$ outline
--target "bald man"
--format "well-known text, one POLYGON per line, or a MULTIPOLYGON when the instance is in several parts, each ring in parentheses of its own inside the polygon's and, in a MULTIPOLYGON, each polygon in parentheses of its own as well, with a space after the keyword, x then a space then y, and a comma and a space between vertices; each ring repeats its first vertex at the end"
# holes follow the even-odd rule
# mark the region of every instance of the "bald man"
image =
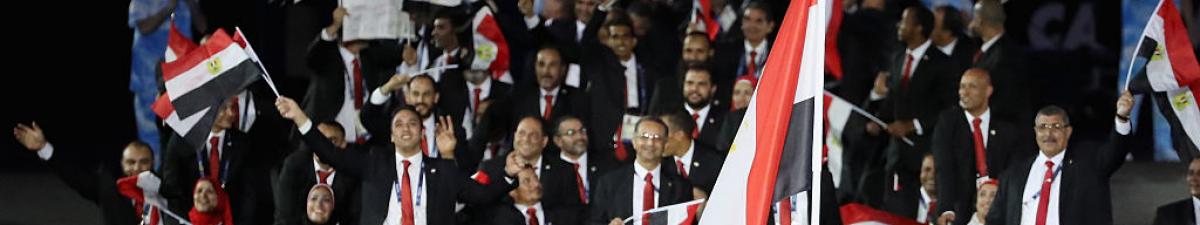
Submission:
POLYGON ((970 68, 962 75, 958 87, 959 104, 944 111, 940 115, 932 141, 932 151, 940 172, 936 174, 938 195, 941 202, 937 211, 938 224, 966 224, 974 211, 976 187, 975 183, 980 180, 997 177, 1015 157, 1023 157, 1032 155, 1031 146, 1017 135, 1020 131, 1010 122, 993 117, 989 99, 994 91, 989 73, 981 68, 970 68), (954 218, 959 215, 963 215, 960 219, 954 218))

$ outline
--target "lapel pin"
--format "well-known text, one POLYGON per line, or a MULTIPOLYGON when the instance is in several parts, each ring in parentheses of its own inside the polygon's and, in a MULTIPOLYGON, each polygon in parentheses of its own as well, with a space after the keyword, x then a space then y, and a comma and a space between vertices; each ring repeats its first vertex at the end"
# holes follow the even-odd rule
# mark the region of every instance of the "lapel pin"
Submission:
POLYGON ((547 170, 549 170, 551 168, 550 165, 544 165, 544 169, 547 170))
POLYGON ((697 162, 693 162, 693 166, 695 167, 699 167, 701 165, 697 162))
POLYGON ((437 169, 435 168, 433 169, 432 170, 431 168, 430 173, 437 173, 437 169))
POLYGON ((990 130, 990 135, 996 135, 996 130, 990 130))

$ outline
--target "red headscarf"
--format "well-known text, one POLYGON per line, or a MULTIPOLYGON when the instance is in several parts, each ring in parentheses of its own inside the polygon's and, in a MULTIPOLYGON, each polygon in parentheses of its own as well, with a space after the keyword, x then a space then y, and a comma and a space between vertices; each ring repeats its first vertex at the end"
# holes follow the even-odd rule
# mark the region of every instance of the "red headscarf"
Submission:
POLYGON ((208 181, 212 184, 217 196, 217 202, 215 207, 208 212, 199 212, 194 206, 191 210, 188 215, 193 225, 216 225, 220 224, 225 225, 233 225, 231 210, 229 206, 229 200, 227 195, 221 186, 219 182, 206 178, 201 178, 196 183, 192 191, 194 191, 202 181, 208 181))

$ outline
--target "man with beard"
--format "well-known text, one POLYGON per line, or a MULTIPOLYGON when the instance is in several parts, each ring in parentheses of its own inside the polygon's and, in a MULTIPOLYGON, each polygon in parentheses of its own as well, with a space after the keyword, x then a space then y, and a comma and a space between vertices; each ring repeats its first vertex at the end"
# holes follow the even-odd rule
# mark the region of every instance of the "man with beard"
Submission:
MULTIPOLYGON (((364 124, 373 135, 384 137, 391 136, 390 131, 387 127, 392 114, 401 106, 411 106, 418 114, 424 127, 435 127, 435 118, 448 117, 455 121, 461 121, 462 115, 454 115, 438 105, 440 95, 437 89, 437 84, 432 77, 425 75, 418 75, 411 78, 407 84, 404 94, 404 102, 399 102, 391 98, 393 92, 399 90, 402 85, 400 79, 393 79, 372 93, 369 104, 365 108, 362 114, 364 124)), ((420 139, 419 147, 423 154, 432 158, 441 158, 442 152, 458 152, 455 158, 462 172, 470 172, 477 165, 481 152, 471 152, 466 150, 465 133, 461 126, 451 125, 455 131, 457 145, 452 145, 457 149, 440 149, 443 143, 437 143, 436 134, 433 129, 424 129, 423 134, 420 139)))
POLYGON ((660 114, 669 109, 677 109, 684 97, 673 93, 682 93, 684 76, 689 68, 705 68, 711 76, 711 83, 718 89, 711 98, 714 102, 730 102, 735 78, 733 72, 728 70, 728 67, 723 64, 712 62, 715 51, 711 48, 712 44, 707 38, 706 34, 702 32, 691 32, 685 37, 680 64, 669 73, 676 77, 664 79, 655 88, 650 111, 653 114, 660 114))
POLYGON ((683 104, 677 103, 673 105, 658 106, 662 111, 656 110, 656 114, 666 114, 684 110, 694 122, 696 129, 691 131, 690 136, 706 149, 716 149, 716 144, 721 128, 728 106, 721 105, 712 98, 717 89, 716 85, 712 81, 712 76, 708 69, 701 66, 689 66, 683 76, 682 92, 683 104))
POLYGON ((540 116, 543 120, 552 121, 562 115, 582 115, 585 111, 586 104, 583 92, 576 88, 564 85, 564 78, 567 73, 567 63, 563 60, 562 53, 558 47, 553 45, 544 45, 537 51, 534 66, 534 70, 536 81, 536 88, 521 88, 515 91, 514 95, 513 120, 526 116, 533 115, 540 116))

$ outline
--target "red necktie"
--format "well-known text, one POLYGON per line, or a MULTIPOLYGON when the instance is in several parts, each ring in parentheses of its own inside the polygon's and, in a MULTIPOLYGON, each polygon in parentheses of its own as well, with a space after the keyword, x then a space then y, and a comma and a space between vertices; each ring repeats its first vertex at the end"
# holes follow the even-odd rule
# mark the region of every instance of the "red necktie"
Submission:
POLYGON ((353 89, 354 103, 355 109, 360 109, 362 106, 363 100, 363 80, 361 72, 361 66, 359 61, 356 57, 352 62, 353 66, 353 81, 354 85, 353 89))
MULTIPOLYGON (((622 142, 621 135, 623 126, 623 122, 619 122, 616 131, 614 135, 615 142, 614 144, 615 156, 618 161, 625 161, 628 156, 628 151, 625 147, 622 142)), ((628 86, 626 82, 622 82, 623 86, 622 91, 622 100, 624 103, 623 107, 627 109, 629 107, 628 98, 628 86)))
POLYGON ((413 206, 412 202, 411 185, 409 179, 409 173, 408 173, 411 162, 407 160, 404 160, 403 163, 404 168, 401 179, 402 179, 402 189, 403 189, 401 198, 402 210, 402 225, 415 225, 414 218, 413 206))
POLYGON ((684 178, 688 178, 689 176, 684 165, 681 160, 677 159, 676 160, 676 164, 678 169, 680 173, 684 178))
POLYGON ((477 87, 473 89, 474 95, 472 105, 472 110, 474 110, 474 112, 478 112, 480 99, 481 99, 481 92, 482 92, 481 88, 477 87))
MULTIPOLYGON (((643 193, 643 207, 642 211, 644 212, 654 208, 654 192, 655 194, 653 183, 653 175, 649 173, 645 177, 645 183, 643 193)), ((649 214, 642 214, 642 221, 643 225, 649 225, 649 214)))
POLYGON ((983 52, 982 49, 979 49, 973 56, 973 64, 978 62, 981 58, 983 52))
POLYGON ((699 117, 698 113, 693 113, 692 116, 693 121, 695 121, 697 125, 693 130, 691 135, 693 139, 698 138, 699 134, 699 132, 700 126, 699 128, 700 121, 698 121, 699 117))
POLYGON ((1047 167, 1044 177, 1044 181, 1040 190, 1039 197, 1038 210, 1036 216, 1036 225, 1045 225, 1049 203, 1051 187, 1053 182, 1054 174, 1053 170, 1054 168, 1054 163, 1051 161, 1046 161, 1045 164, 1047 167))
POLYGON ((532 207, 528 208, 527 207, 526 213, 529 219, 528 220, 528 224, 531 225, 538 225, 540 224, 536 215, 536 209, 532 207))
POLYGON ((159 225, 160 218, 159 217, 159 212, 157 207, 152 207, 150 211, 150 225, 159 225))
POLYGON ((317 174, 319 179, 319 183, 322 184, 328 184, 327 179, 333 172, 332 168, 331 170, 323 171, 318 171, 317 174))
POLYGON ((757 64, 757 52, 752 50, 749 54, 750 54, 746 66, 747 69, 745 75, 750 76, 754 76, 756 73, 757 68, 756 62, 757 64))
POLYGON ((583 182, 581 174, 579 173, 579 169, 580 167, 578 163, 572 163, 574 168, 575 174, 575 180, 577 184, 578 190, 578 194, 581 201, 581 203, 587 204, 587 198, 586 194, 585 185, 583 182))
POLYGON ((780 219, 780 225, 790 225, 792 222, 791 214, 792 210, 792 202, 790 197, 789 197, 780 202, 779 212, 778 212, 780 219))
POLYGON ((544 119, 549 119, 552 111, 553 103, 553 97, 555 96, 549 95, 545 95, 544 97, 545 103, 545 107, 542 115, 544 119))
POLYGON ((209 159, 209 171, 208 175, 210 179, 217 180, 221 177, 218 176, 219 173, 220 165, 219 147, 220 145, 218 137, 215 136, 210 138, 209 159))
POLYGON ((976 164, 976 168, 980 177, 987 177, 988 175, 985 147, 984 146, 982 132, 980 125, 982 121, 981 119, 977 117, 972 121, 973 127, 973 133, 975 156, 976 164))
POLYGON ((906 54, 906 61, 903 68, 902 74, 902 78, 901 83, 903 88, 907 89, 907 88, 911 74, 911 68, 913 60, 913 58, 911 54, 906 54))
POLYGON ((932 200, 927 210, 926 221, 929 224, 937 224, 933 221, 936 221, 936 218, 934 217, 937 204, 937 200, 932 200))

